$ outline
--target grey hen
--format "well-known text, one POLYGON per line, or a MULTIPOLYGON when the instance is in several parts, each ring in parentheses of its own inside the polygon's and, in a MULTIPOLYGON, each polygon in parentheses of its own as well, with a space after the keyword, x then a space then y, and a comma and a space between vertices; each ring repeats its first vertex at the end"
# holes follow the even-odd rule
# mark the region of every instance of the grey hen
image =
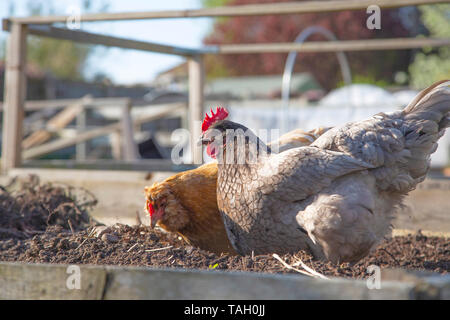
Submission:
POLYGON ((450 99, 449 81, 437 83, 424 90, 403 110, 390 113, 382 113, 364 121, 351 123, 329 130, 309 146, 292 149, 276 154, 244 126, 227 120, 213 121, 203 132, 201 141, 217 154, 218 163, 217 200, 230 241, 239 254, 262 254, 274 252, 282 253, 310 249, 315 256, 337 262, 355 262, 366 256, 389 231, 392 219, 403 198, 423 180, 429 168, 430 156, 437 148, 437 142, 449 125, 450 99))

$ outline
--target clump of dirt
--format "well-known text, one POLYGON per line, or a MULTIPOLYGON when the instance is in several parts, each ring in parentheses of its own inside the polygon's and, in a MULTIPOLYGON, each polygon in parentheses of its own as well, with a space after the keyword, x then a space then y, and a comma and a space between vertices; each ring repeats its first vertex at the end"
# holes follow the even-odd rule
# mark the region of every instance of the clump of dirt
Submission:
MULTIPOLYGON (((93 227, 73 234, 58 226, 49 227, 46 232, 25 240, 15 239, 0 241, 0 261, 15 261, 41 263, 122 265, 147 266, 165 268, 189 268, 213 270, 247 271, 273 273, 297 273, 286 268, 271 255, 241 256, 219 255, 186 245, 182 240, 173 235, 144 226, 115 225, 99 232, 93 227)), ((414 270, 425 270, 443 273, 450 272, 450 245, 447 239, 436 237, 426 237, 419 234, 393 238, 383 242, 376 251, 354 266, 347 264, 336 265, 318 261, 306 252, 282 255, 282 259, 291 265, 300 259, 311 268, 327 276, 335 276, 353 278, 363 278, 367 276, 366 271, 369 265, 374 264, 384 268, 400 268, 414 270)))
POLYGON ((96 198, 88 191, 81 188, 75 188, 70 186, 47 183, 40 183, 39 178, 34 175, 30 175, 28 179, 22 180, 15 178, 5 186, 0 186, 0 240, 12 238, 25 239, 44 232, 48 226, 59 225, 66 230, 81 231, 96 222, 89 216, 89 211, 97 202, 96 198))

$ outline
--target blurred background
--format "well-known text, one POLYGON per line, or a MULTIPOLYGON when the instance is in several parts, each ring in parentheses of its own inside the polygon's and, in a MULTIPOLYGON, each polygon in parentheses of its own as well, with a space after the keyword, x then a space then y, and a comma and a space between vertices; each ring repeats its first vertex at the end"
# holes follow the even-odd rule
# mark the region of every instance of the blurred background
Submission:
MULTIPOLYGON (((24 157, 26 161, 46 160, 54 164, 60 159, 82 161, 108 159, 124 160, 123 142, 114 130, 55 150, 49 143, 62 139, 72 139, 78 135, 106 125, 114 124, 123 119, 123 104, 129 107, 131 119, 148 118, 145 122, 133 123, 133 139, 136 144, 135 158, 169 160, 173 145, 172 132, 178 128, 187 128, 187 114, 183 110, 159 117, 157 115, 178 104, 188 104, 188 65, 182 57, 75 43, 70 41, 27 36, 27 101, 50 101, 54 108, 38 107, 27 111, 24 123, 24 157), (86 106, 92 105, 96 98, 127 98, 126 102, 111 99, 96 108, 83 108, 82 112, 68 104, 57 105, 56 99, 83 99, 86 106)), ((216 105, 226 106, 230 110, 231 118, 255 130, 281 128, 284 132, 297 128, 308 130, 321 126, 334 126, 350 121, 361 120, 379 112, 389 112, 405 106, 419 90, 439 80, 450 78, 450 47, 397 50, 348 52, 346 56, 352 76, 352 84, 345 83, 336 53, 299 53, 296 58, 289 88, 288 101, 282 98, 282 79, 288 53, 205 55, 205 111, 216 105)), ((420 37, 450 38, 450 4, 416 6, 381 11, 381 29, 369 30, 366 26, 367 14, 364 10, 309 14, 216 18, 164 19, 108 22, 81 22, 81 30, 107 35, 190 48, 226 44, 279 42, 293 42, 302 31, 315 25, 330 31, 339 40, 420 37)), ((224 0, 150 1, 128 0, 61 0, 0 0, 0 17, 40 15, 68 15, 74 12, 89 13, 176 10, 285 1, 224 0)), ((435 171, 449 174, 447 168, 450 164, 450 132, 446 133, 431 161, 435 171)), ((4 66, 7 32, 1 31, 0 36, 0 100, 4 94, 4 66)), ((307 41, 324 41, 323 35, 312 35, 307 41)))

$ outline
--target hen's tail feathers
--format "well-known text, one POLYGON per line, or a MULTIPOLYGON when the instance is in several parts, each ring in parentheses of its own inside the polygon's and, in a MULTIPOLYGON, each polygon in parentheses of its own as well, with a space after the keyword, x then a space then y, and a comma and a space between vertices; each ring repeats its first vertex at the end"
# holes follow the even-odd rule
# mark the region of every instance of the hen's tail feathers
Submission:
POLYGON ((442 80, 421 91, 408 105, 404 110, 405 116, 406 119, 423 120, 430 120, 436 122, 438 126, 438 132, 450 126, 449 112, 450 112, 450 80, 442 80))
POLYGON ((446 127, 450 126, 450 119, 448 118, 450 111, 450 81, 445 80, 434 84, 428 88, 420 92, 407 107, 403 110, 405 122, 403 128, 405 136, 405 147, 409 150, 410 154, 407 164, 408 170, 411 176, 419 181, 424 179, 429 167, 429 163, 430 155, 437 150, 437 142, 444 133, 446 127))

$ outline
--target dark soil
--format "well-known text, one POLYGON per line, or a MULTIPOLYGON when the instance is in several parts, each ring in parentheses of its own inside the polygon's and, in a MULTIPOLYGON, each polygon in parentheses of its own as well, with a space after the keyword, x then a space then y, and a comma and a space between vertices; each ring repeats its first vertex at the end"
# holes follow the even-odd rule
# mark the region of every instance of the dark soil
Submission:
MULTIPOLYGON (((284 267, 281 263, 270 255, 240 256, 218 255, 189 246, 175 236, 143 226, 136 226, 116 225, 99 236, 95 235, 92 228, 73 234, 59 226, 49 227, 45 233, 37 235, 27 240, 13 239, 0 241, 0 261, 15 261, 41 263, 124 265, 179 268, 213 269, 220 270, 265 272, 272 273, 297 273, 284 267)), ((292 265, 300 258, 305 264, 324 275, 362 278, 366 276, 366 268, 373 263, 383 268, 399 268, 432 271, 442 273, 450 272, 450 245, 448 239, 433 237, 426 237, 420 234, 403 237, 396 237, 388 241, 383 242, 376 251, 356 265, 343 264, 339 266, 314 260, 310 255, 304 252, 300 252, 294 255, 288 254, 280 256, 283 260, 292 265)))
POLYGON ((89 210, 98 202, 95 198, 89 191, 79 188, 63 185, 56 185, 48 183, 41 184, 37 176, 32 175, 28 179, 20 181, 14 178, 7 186, 0 186, 0 240, 9 238, 26 239, 33 235, 44 232, 49 225, 59 225, 66 229, 76 231, 80 231, 91 225, 96 224, 89 215, 89 210))
MULTIPOLYGON (((243 256, 218 255, 189 246, 176 236, 144 226, 135 226, 117 225, 107 228, 97 226, 88 215, 88 211, 95 203, 95 198, 86 191, 65 186, 58 186, 47 184, 41 185, 36 178, 31 178, 28 182, 18 186, 16 181, 5 187, 0 187, 0 261, 15 261, 35 263, 126 265, 177 268, 187 268, 278 273, 297 273, 286 268, 271 255, 243 256)), ((308 253, 302 252, 293 255, 289 254, 280 256, 284 261, 291 265, 300 259, 308 266, 325 275, 358 278, 367 277, 366 268, 374 263, 382 268, 398 268, 414 270, 425 270, 443 273, 450 272, 450 243, 448 239, 436 237, 427 237, 420 233, 396 238, 382 242, 377 250, 357 264, 352 266, 348 264, 335 265, 314 260, 308 253)))

